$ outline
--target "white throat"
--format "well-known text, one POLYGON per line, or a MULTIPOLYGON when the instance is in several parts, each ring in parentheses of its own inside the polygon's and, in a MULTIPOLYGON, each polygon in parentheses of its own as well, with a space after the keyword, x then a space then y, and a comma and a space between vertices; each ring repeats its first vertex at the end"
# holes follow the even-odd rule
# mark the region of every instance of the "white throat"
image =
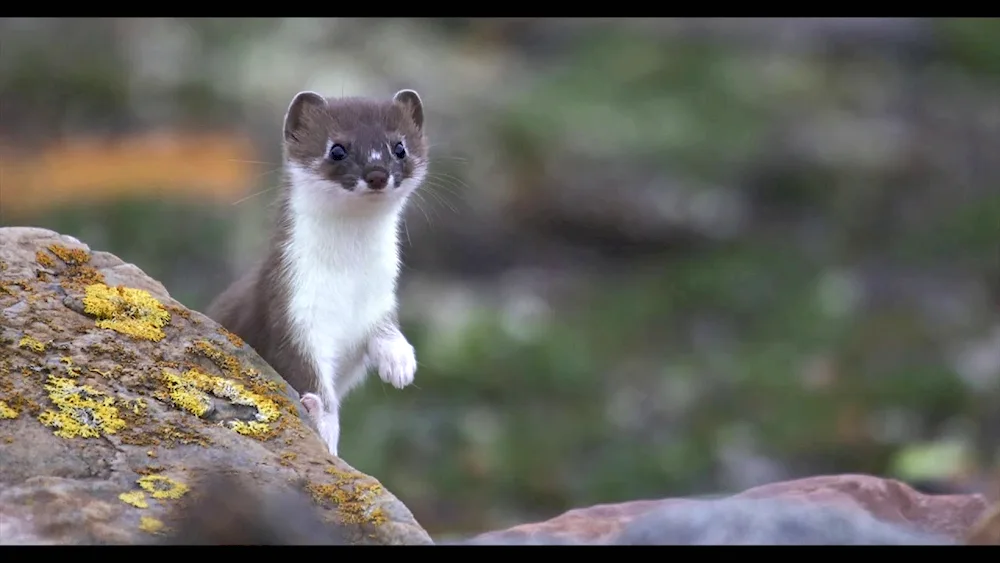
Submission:
POLYGON ((398 226, 403 205, 387 206, 375 212, 363 214, 329 212, 310 200, 316 197, 316 185, 295 185, 296 174, 291 173, 290 202, 291 221, 289 237, 283 249, 289 290, 288 312, 293 342, 313 362, 319 376, 320 392, 331 400, 338 400, 335 384, 351 366, 344 365, 355 358, 379 321, 396 308, 395 287, 400 268, 398 226))

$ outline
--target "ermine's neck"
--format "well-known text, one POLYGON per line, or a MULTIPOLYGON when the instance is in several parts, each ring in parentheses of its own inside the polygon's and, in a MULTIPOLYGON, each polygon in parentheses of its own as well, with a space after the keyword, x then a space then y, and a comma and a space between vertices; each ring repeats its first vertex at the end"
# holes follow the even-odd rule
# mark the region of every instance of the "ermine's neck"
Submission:
POLYGON ((394 278, 399 266, 398 231, 400 212, 395 209, 384 213, 374 213, 363 216, 348 215, 320 216, 309 213, 293 213, 289 219, 290 232, 285 243, 284 253, 291 266, 314 268, 321 270, 329 268, 345 273, 356 270, 391 269, 394 278))

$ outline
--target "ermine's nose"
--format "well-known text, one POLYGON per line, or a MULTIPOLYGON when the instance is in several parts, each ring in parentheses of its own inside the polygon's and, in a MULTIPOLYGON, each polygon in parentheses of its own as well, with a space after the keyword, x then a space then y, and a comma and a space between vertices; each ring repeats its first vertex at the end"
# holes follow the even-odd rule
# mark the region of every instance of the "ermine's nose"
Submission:
POLYGON ((383 190, 387 184, 388 176, 383 170, 372 170, 365 175, 365 181, 371 190, 383 190))

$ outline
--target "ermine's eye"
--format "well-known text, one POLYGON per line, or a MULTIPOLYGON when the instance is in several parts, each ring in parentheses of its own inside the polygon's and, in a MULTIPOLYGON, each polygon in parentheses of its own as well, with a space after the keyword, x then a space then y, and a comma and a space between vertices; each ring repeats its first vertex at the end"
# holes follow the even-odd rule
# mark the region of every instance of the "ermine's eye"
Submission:
POLYGON ((397 142, 393 149, 393 153, 398 159, 402 159, 406 157, 406 150, 401 142, 397 142))
POLYGON ((331 147, 329 156, 332 160, 337 161, 343 160, 347 155, 347 151, 341 144, 336 144, 331 147))

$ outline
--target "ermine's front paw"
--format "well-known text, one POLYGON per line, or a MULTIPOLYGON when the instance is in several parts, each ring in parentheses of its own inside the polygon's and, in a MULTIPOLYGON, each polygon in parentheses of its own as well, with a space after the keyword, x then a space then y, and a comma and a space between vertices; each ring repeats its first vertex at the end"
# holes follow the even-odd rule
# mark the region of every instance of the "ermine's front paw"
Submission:
POLYGON ((323 413, 322 399, 318 395, 311 393, 305 393, 300 396, 300 401, 308 414, 315 420, 323 413))
POLYGON ((384 382, 392 385, 397 388, 402 389, 413 382, 417 366, 414 349, 402 335, 391 337, 374 338, 369 346, 369 355, 372 365, 376 366, 380 377, 384 382))

